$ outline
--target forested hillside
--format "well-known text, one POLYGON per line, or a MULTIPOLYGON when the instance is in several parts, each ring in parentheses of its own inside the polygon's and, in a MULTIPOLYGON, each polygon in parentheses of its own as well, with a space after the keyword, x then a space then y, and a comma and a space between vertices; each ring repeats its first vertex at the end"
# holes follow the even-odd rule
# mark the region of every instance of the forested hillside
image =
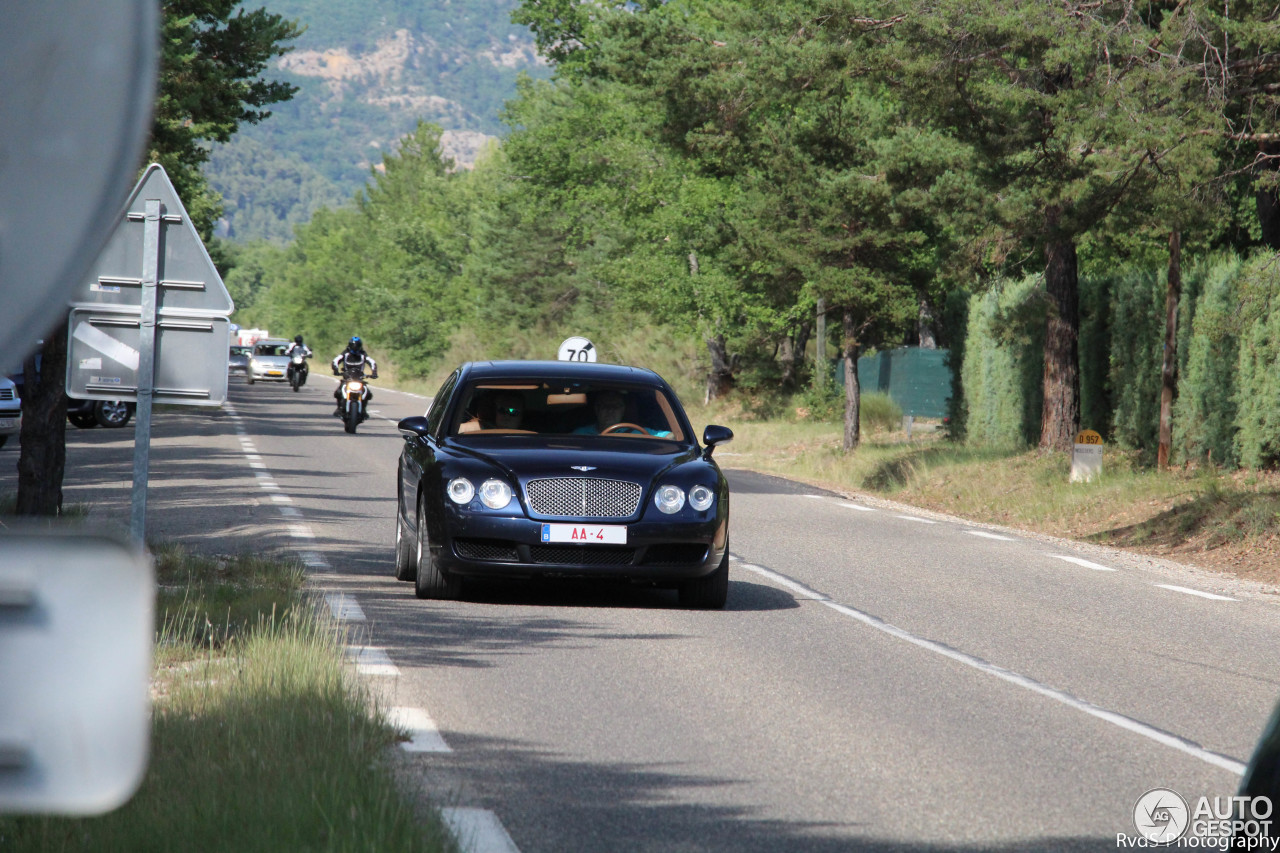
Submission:
MULTIPOLYGON (((912 341, 928 326, 957 358, 956 428, 1057 449, 1069 448, 1085 411, 1092 426, 1139 448, 1182 435, 1184 458, 1280 423, 1280 402, 1254 405, 1280 358, 1269 307, 1278 298, 1275 137, 1280 27, 1267 10, 1180 3, 1108 4, 1014 0, 892 0, 874 7, 845 0, 602 0, 524 0, 514 13, 555 66, 552 81, 524 81, 509 109, 506 141, 466 173, 445 168, 440 127, 425 123, 384 161, 359 205, 319 213, 288 248, 257 245, 240 249, 228 282, 246 321, 311 335, 326 348, 357 332, 406 374, 430 374, 465 357, 546 357, 568 332, 598 337, 603 358, 660 365, 680 387, 713 397, 738 392, 754 406, 796 395, 830 410, 812 347, 824 316, 826 352, 852 363, 864 352, 912 341), (1236 419, 1203 441, 1171 420, 1175 396, 1212 406, 1211 377, 1224 368, 1238 372, 1236 419), (1201 335, 1217 335, 1231 351, 1204 362, 1201 335), (1225 331, 1209 321, 1225 312, 1243 325, 1225 331), (1184 292, 1181 269, 1199 270, 1184 292)), ((859 396, 855 375, 844 374, 845 448, 857 447, 859 396)), ((1280 454, 1252 439, 1227 458, 1269 466, 1280 454)))
POLYGON ((399 137, 411 131, 420 119, 436 123, 446 131, 444 142, 450 157, 469 165, 487 139, 503 132, 498 116, 504 101, 514 95, 516 78, 522 72, 543 78, 550 72, 537 56, 529 30, 509 22, 516 0, 453 0, 425 3, 412 0, 371 0, 355 4, 344 0, 263 0, 266 10, 297 22, 306 30, 268 76, 300 87, 293 100, 276 107, 270 120, 242 130, 231 142, 215 147, 207 173, 212 186, 224 195, 225 211, 219 234, 238 242, 266 238, 282 243, 292 238, 292 226, 308 220, 317 208, 348 203, 399 137))

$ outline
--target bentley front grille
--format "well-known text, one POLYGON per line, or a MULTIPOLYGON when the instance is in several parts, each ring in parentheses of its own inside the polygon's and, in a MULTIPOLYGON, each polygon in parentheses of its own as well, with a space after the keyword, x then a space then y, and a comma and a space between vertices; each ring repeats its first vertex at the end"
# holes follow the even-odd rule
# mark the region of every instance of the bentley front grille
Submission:
POLYGON ((590 478, 554 478, 529 481, 526 488, 528 504, 533 513, 541 516, 583 518, 626 518, 635 514, 641 497, 641 486, 635 482, 590 478))

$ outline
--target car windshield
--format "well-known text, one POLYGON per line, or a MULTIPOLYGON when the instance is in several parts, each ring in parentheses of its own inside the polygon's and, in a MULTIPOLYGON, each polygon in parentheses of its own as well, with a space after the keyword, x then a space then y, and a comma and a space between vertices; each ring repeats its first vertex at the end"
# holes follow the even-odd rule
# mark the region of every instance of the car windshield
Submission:
POLYGON ((604 435, 621 438, 686 440, 677 411, 678 404, 661 388, 602 383, 486 379, 459 389, 461 404, 455 411, 448 435, 458 436, 511 433, 550 435, 604 435))
POLYGON ((254 354, 258 356, 281 356, 285 355, 287 345, 283 344, 260 344, 255 345, 254 354))

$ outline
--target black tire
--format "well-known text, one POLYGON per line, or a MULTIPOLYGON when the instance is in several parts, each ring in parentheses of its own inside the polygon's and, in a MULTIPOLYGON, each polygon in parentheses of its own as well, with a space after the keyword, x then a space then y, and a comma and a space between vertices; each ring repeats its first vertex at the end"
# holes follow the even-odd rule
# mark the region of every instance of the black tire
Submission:
POLYGON ((409 536, 405 530, 400 510, 398 505, 396 513, 396 530, 395 563, 394 573, 397 580, 407 582, 415 580, 417 572, 415 539, 409 536))
POLYGON ((427 532, 424 506, 420 496, 418 503, 416 520, 417 530, 414 539, 416 569, 415 582, 415 595, 421 599, 432 599, 453 600, 461 597, 462 587, 461 579, 455 576, 449 576, 440 570, 428 547, 427 532))
POLYGON ((0 435, 0 448, 2 448, 7 442, 9 435, 0 435))
POLYGON ((253 385, 255 381, 251 373, 246 373, 246 384, 253 385))
POLYGON ((126 426, 131 418, 133 413, 128 403, 120 401, 110 401, 102 400, 95 403, 93 409, 93 415, 99 425, 106 428, 120 428, 126 426))
POLYGON ((678 592, 680 604, 685 607, 693 609, 720 610, 724 608, 727 602, 729 563, 729 551, 726 543, 724 556, 719 566, 711 574, 686 582, 680 586, 678 592))
POLYGON ((290 384, 294 392, 297 392, 299 390, 300 384, 297 378, 296 374, 290 375, 290 384))
POLYGON ((355 434, 360 421, 358 409, 354 408, 349 408, 344 411, 343 418, 345 431, 350 434, 355 434))
POLYGON ((78 428, 87 429, 97 427, 98 423, 95 417, 91 414, 77 414, 68 414, 68 421, 78 428))

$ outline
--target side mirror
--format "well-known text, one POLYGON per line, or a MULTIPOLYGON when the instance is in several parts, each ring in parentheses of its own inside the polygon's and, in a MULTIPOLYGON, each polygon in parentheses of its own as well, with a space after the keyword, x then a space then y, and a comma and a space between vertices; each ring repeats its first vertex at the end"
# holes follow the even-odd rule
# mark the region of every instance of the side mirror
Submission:
POLYGON ((710 459, 715 446, 731 441, 733 438, 733 433, 731 429, 727 427, 718 425, 708 425, 705 429, 703 435, 702 442, 705 447, 702 457, 704 459, 710 459))
POLYGON ((407 439, 422 438, 428 438, 430 433, 428 419, 424 416, 413 416, 402 419, 398 423, 398 428, 403 437, 407 439))

